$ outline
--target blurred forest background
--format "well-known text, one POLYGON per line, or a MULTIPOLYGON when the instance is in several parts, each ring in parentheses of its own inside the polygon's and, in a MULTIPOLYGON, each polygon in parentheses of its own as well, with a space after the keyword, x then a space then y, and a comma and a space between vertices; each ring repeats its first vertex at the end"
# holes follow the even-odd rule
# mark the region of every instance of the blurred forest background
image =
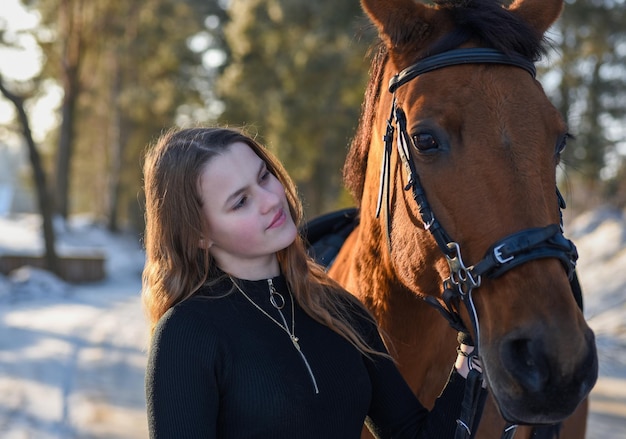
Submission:
MULTIPOLYGON (((4 0, 0 10, 0 74, 0 111, 6 116, 0 123, 0 193, 12 193, 13 210, 43 210, 63 218, 87 212, 114 231, 124 227, 142 231, 141 164, 143 149, 165 129, 175 125, 217 124, 246 127, 278 154, 298 184, 308 217, 354 203, 342 189, 341 166, 358 121, 369 68, 368 50, 374 43, 377 35, 362 12, 358 1, 264 0, 4 0), (38 66, 27 77, 12 76, 4 72, 26 47, 38 66), (3 10, 10 1, 20 2, 30 14, 27 26, 17 26, 3 10), (18 206, 22 189, 27 187, 33 201, 18 206), (50 108, 52 118, 43 118, 42 108, 50 108)), ((566 117, 575 140, 569 142, 559 173, 561 187, 574 213, 606 203, 622 209, 626 206, 626 11, 625 0, 567 0, 563 15, 550 34, 553 48, 539 66, 539 77, 552 101, 566 117)))

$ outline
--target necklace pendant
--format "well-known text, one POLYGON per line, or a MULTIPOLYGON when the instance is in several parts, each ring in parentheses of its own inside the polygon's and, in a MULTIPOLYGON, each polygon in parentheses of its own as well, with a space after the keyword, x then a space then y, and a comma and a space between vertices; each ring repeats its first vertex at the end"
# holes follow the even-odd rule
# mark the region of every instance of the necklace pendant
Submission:
POLYGON ((271 279, 268 279, 268 283, 270 296, 270 302, 276 309, 281 310, 284 308, 285 304, 285 300, 283 296, 279 293, 276 290, 271 279))
POLYGON ((291 340, 294 345, 295 348, 300 351, 300 347, 298 342, 299 340, 299 338, 294 335, 291 335, 291 340))

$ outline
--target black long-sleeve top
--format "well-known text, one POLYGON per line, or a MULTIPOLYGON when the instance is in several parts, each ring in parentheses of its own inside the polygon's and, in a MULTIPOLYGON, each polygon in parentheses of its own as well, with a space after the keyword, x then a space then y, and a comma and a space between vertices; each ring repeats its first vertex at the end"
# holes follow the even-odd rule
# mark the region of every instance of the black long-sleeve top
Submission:
MULTIPOLYGON (((358 439, 365 420, 379 438, 453 438, 466 381, 454 371, 431 412, 420 404, 391 360, 382 356, 366 357, 334 331, 312 319, 296 303, 295 310, 295 332, 302 353, 296 349, 288 334, 255 307, 238 291, 226 294, 233 287, 228 279, 218 289, 205 287, 193 297, 174 306, 159 320, 152 340, 146 374, 146 392, 150 437, 154 439, 242 439, 253 438, 276 439, 358 439)), ((278 311, 270 304, 268 282, 239 280, 239 284, 249 297, 281 323, 278 311)), ((373 323, 367 322, 354 308, 360 329, 370 344, 381 351, 385 349, 373 323)), ((273 279, 274 286, 288 301, 282 311, 291 327, 291 309, 285 279, 280 276, 273 279)))

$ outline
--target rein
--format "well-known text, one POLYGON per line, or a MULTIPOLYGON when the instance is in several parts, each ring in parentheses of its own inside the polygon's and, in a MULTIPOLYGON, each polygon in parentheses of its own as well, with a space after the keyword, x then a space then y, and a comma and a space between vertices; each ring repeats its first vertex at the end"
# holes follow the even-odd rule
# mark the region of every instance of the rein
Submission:
MULTIPOLYGON (((561 210, 565 208, 565 201, 556 187, 561 223, 542 227, 525 229, 501 239, 491 246, 481 261, 468 267, 463 260, 460 245, 449 236, 436 218, 427 199, 411 156, 411 140, 406 128, 406 116, 403 110, 396 105, 396 92, 398 88, 422 74, 450 66, 465 64, 489 64, 508 65, 524 69, 534 78, 536 74, 534 63, 521 55, 513 53, 508 54, 489 48, 462 48, 452 50, 425 58, 396 74, 389 82, 389 91, 394 95, 384 138, 384 149, 376 214, 377 218, 385 204, 387 242, 390 249, 390 174, 394 135, 397 129, 397 149, 408 176, 408 184, 404 187, 405 191, 411 190, 425 228, 431 233, 439 248, 445 256, 450 268, 450 277, 444 280, 443 304, 431 295, 424 299, 441 312, 453 328, 462 333, 470 334, 459 315, 459 302, 463 303, 470 317, 476 340, 473 355, 477 356, 480 337, 479 319, 472 295, 474 289, 480 287, 483 277, 495 279, 515 267, 532 260, 544 258, 558 258, 572 280, 578 255, 574 244, 563 235, 561 210)), ((456 433, 455 439, 469 438, 479 402, 476 396, 480 389, 482 378, 468 377, 465 398, 456 433)), ((502 438, 509 439, 514 436, 517 425, 511 424, 504 430, 502 438)), ((479 374, 473 369, 469 375, 479 374)))

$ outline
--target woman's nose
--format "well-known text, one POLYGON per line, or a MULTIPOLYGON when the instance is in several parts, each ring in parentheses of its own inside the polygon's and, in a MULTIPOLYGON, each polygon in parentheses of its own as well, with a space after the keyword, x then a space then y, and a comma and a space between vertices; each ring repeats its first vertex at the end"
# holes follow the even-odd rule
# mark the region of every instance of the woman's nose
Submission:
POLYGON ((280 199, 279 194, 272 190, 267 188, 261 188, 262 196, 262 207, 263 213, 269 212, 275 209, 280 203, 280 199))

